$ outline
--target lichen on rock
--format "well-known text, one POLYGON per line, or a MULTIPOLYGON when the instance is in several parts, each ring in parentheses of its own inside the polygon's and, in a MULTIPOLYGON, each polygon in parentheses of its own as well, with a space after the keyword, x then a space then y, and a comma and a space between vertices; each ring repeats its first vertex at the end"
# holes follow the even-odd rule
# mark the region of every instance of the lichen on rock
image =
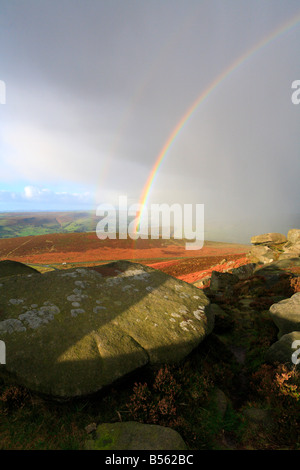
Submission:
POLYGON ((214 316, 210 309, 210 302, 203 292, 191 285, 149 267, 125 261, 120 261, 94 269, 80 268, 63 271, 51 271, 34 277, 20 276, 17 281, 5 277, 2 281, 4 288, 0 308, 4 314, 0 323, 1 336, 7 345, 7 355, 6 372, 14 377, 21 384, 33 390, 57 397, 68 397, 89 394, 97 391, 121 377, 146 364, 172 363, 181 360, 195 348, 213 330, 214 316), (8 302, 12 299, 23 301, 8 302))

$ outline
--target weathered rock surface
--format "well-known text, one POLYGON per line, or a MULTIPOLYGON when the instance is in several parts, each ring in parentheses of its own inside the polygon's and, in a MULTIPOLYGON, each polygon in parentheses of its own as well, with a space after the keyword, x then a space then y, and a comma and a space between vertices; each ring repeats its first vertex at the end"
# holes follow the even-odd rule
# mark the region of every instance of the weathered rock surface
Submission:
POLYGON ((293 244, 299 243, 300 241, 300 229, 292 229, 288 231, 287 237, 288 241, 292 243, 293 244))
POLYGON ((295 254, 295 256, 299 256, 300 254, 300 242, 298 241, 297 243, 285 245, 284 250, 285 250, 284 253, 295 254))
POLYGON ((242 265, 238 267, 231 270, 231 274, 237 275, 239 279, 242 280, 246 279, 252 275, 257 265, 255 264, 257 263, 247 263, 249 264, 242 265))
POLYGON ((72 269, 2 279, 0 287, 0 338, 6 343, 6 364, 4 374, 10 381, 13 377, 19 383, 35 391, 58 397, 79 396, 95 392, 119 378, 146 364, 175 362, 185 357, 213 330, 214 316, 210 309, 209 300, 200 289, 146 266, 124 261, 120 261, 91 269, 72 269))
POLYGON ((251 237, 251 242, 252 244, 256 245, 265 244, 263 245, 278 244, 283 243, 287 241, 287 239, 285 235, 278 233, 268 233, 264 234, 258 235, 251 237))
POLYGON ((286 258, 288 259, 283 259, 275 261, 266 265, 262 266, 257 265, 254 271, 254 275, 260 276, 264 278, 267 286, 271 285, 283 279, 293 275, 297 276, 297 270, 299 270, 300 264, 300 258, 286 258))
POLYGON ((256 245, 251 248, 251 249, 250 253, 252 258, 257 262, 264 263, 269 263, 273 261, 274 261, 275 257, 274 251, 269 248, 269 247, 261 245, 256 245))
MULTIPOLYGON (((292 346, 295 340, 300 342, 300 331, 295 331, 290 333, 284 334, 277 342, 273 343, 266 353, 265 360, 269 363, 275 363, 277 362, 286 364, 287 363, 292 366, 297 363, 293 361, 292 355, 297 352, 292 346)), ((295 359, 300 358, 300 354, 299 353, 295 359)))
POLYGON ((285 251, 287 252, 280 253, 278 257, 278 260, 288 259, 292 259, 298 257, 300 253, 299 251, 299 253, 295 251, 285 251))
POLYGON ((300 331, 300 292, 297 292, 291 297, 274 304, 269 308, 270 315, 279 330, 278 335, 279 340, 282 336, 295 331, 300 331))
POLYGON ((225 273, 217 271, 212 271, 211 279, 210 284, 210 288, 212 292, 217 292, 223 291, 229 288, 235 284, 239 281, 239 277, 236 275, 226 272, 225 273))
POLYGON ((248 256, 252 261, 259 262, 264 264, 283 259, 296 258, 300 256, 300 229, 290 229, 286 238, 284 234, 273 233, 269 233, 252 237, 251 242, 253 245, 248 256))
POLYGON ((268 266, 261 267, 257 266, 255 270, 255 272, 261 271, 268 271, 269 269, 273 269, 290 270, 294 268, 300 267, 300 258, 293 258, 295 259, 279 260, 275 261, 271 264, 268 266))
POLYGON ((179 433, 170 428, 162 426, 149 424, 144 424, 132 421, 127 422, 107 423, 100 424, 96 430, 96 436, 94 440, 87 440, 86 447, 87 450, 131 450, 187 450, 186 445, 179 433))

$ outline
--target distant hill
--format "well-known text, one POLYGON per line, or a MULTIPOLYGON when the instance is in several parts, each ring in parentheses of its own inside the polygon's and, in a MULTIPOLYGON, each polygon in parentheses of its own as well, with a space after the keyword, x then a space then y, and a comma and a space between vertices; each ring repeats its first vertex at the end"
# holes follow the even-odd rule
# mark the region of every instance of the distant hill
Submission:
MULTIPOLYGON (((52 234, 66 234, 77 233, 96 232, 97 225, 101 218, 97 215, 95 210, 91 211, 70 211, 26 212, 0 212, 0 239, 4 239, 52 234)), ((253 235, 271 232, 276 232, 286 234, 292 228, 300 228, 300 214, 279 213, 271 217, 269 213, 265 220, 258 216, 255 218, 250 218, 244 214, 237 220, 227 220, 225 216, 219 219, 214 218, 208 211, 205 216, 204 233, 205 240, 215 241, 229 243, 246 244, 250 244, 250 240, 253 235)), ((117 231, 124 232, 126 226, 119 229, 117 224, 117 231)), ((128 216, 128 224, 134 217, 128 216)))
POLYGON ((16 213, 0 213, 0 238, 10 238, 57 233, 87 232, 96 230, 97 223, 99 222, 99 217, 96 217, 95 212, 89 211, 77 211, 71 212, 30 212, 26 213, 22 212, 16 213))

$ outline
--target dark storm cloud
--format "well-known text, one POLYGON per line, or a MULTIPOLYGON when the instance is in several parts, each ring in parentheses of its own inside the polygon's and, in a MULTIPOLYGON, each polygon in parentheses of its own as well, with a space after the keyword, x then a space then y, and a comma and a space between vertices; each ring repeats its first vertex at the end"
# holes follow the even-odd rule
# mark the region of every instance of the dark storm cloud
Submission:
MULTIPOLYGON (((292 1, 260 1, 140 0, 58 0, 0 0, 0 34, 1 80, 6 81, 7 103, 0 108, 1 179, 14 190, 14 182, 42 189, 58 184, 59 188, 52 193, 64 191, 64 185, 81 184, 101 198, 106 194, 127 193, 129 197, 138 198, 156 159, 172 130, 202 91, 237 59, 277 28, 300 13, 299 3, 292 1)), ((300 33, 299 24, 251 56, 218 87, 196 111, 177 137, 165 158, 152 190, 152 197, 169 203, 175 200, 204 203, 217 218, 223 214, 234 217, 243 212, 262 217, 278 208, 281 212, 296 211, 299 198, 299 109, 291 104, 291 82, 300 78, 298 46, 300 33)))

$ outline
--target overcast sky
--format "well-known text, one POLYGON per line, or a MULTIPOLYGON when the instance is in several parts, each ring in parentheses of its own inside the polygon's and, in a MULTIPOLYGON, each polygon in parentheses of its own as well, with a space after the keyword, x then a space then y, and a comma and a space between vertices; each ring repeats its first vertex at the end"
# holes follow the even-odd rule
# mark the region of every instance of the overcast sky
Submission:
MULTIPOLYGON (((92 209, 101 202, 117 203, 119 196, 127 195, 129 202, 138 202, 149 174, 168 137, 186 112, 204 90, 237 60, 278 29, 300 17, 300 0, 0 0, 0 79, 6 85, 5 104, 0 104, 0 210, 92 209)), ((299 223, 300 176, 300 107, 291 103, 292 82, 300 78, 300 22, 289 27, 259 48, 222 80, 195 110, 170 147, 153 182, 148 203, 204 204, 206 221, 232 238, 247 241, 251 235, 266 231, 285 231, 299 223)))

